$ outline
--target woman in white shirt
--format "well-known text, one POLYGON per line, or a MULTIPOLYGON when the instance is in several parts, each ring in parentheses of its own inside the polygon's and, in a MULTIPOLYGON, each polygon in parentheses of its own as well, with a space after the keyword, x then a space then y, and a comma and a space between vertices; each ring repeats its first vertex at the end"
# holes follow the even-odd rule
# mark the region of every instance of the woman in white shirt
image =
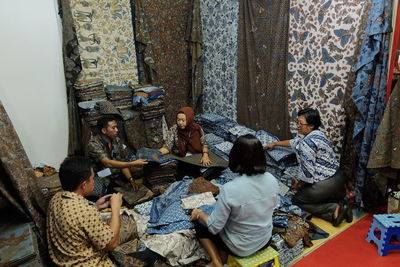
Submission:
POLYGON ((198 220, 201 224, 196 227, 196 234, 199 240, 208 253, 211 259, 210 266, 223 266, 227 258, 227 253, 242 257, 247 256, 267 246, 272 234, 272 216, 274 208, 278 205, 279 201, 278 191, 279 187, 277 181, 271 174, 266 172, 266 160, 264 151, 260 142, 255 136, 248 134, 238 138, 231 149, 229 157, 229 168, 233 171, 241 175, 223 186, 214 209, 210 216, 198 209, 193 209, 190 220, 194 221, 198 220))

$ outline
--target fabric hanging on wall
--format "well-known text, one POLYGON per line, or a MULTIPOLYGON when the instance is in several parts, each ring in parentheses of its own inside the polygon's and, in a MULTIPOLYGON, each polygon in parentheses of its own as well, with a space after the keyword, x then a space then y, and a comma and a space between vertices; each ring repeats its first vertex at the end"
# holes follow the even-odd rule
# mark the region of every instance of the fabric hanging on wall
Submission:
POLYGON ((8 115, 5 110, 3 105, 0 100, 0 177, 0 194, 6 199, 22 214, 34 222, 37 228, 39 236, 45 239, 45 211, 43 210, 45 206, 44 200, 36 182, 37 178, 25 151, 8 115))
POLYGON ((192 15, 188 23, 187 34, 186 38, 189 44, 190 57, 191 65, 190 67, 191 71, 191 82, 190 103, 194 110, 197 115, 203 112, 201 95, 202 97, 202 90, 203 68, 203 64, 201 59, 202 55, 202 30, 200 10, 200 0, 194 0, 192 7, 192 15))
POLYGON ((237 34, 239 7, 239 1, 235 0, 222 0, 218 1, 212 0, 200 0, 202 29, 203 34, 203 107, 205 113, 215 113, 236 121, 237 115, 237 102, 236 98, 237 84, 236 80, 237 72, 237 34))
POLYGON ((89 0, 85 1, 69 0, 62 0, 64 15, 72 18, 78 41, 80 58, 82 69, 79 75, 79 80, 83 80, 95 78, 100 78, 104 80, 105 85, 125 85, 138 83, 134 35, 132 25, 132 19, 129 0, 89 0), (68 12, 71 14, 64 14, 68 12))
POLYGON ((136 0, 136 14, 144 14, 140 18, 140 24, 136 18, 137 29, 136 36, 142 36, 139 42, 144 42, 146 46, 145 52, 144 61, 148 59, 147 54, 151 55, 154 64, 152 67, 156 74, 152 84, 164 86, 166 93, 165 101, 167 119, 170 124, 175 121, 176 112, 180 107, 187 106, 190 85, 189 81, 188 46, 185 37, 188 20, 192 9, 191 0, 136 0))
POLYGON ((372 148, 368 162, 367 168, 379 168, 388 167, 400 169, 400 82, 398 81, 390 97, 384 113, 383 118, 377 130, 375 141, 372 148))
POLYGON ((364 186, 372 179, 372 175, 366 168, 369 157, 378 127, 383 115, 386 97, 387 75, 388 56, 389 52, 391 26, 392 4, 391 0, 373 0, 369 16, 368 23, 362 42, 361 51, 355 68, 356 76, 356 84, 351 97, 357 109, 357 114, 354 127, 353 138, 354 144, 358 157, 358 164, 356 174, 356 201, 362 205, 369 206, 375 205, 369 201, 370 195, 365 192, 364 186))
POLYGON ((289 8, 290 0, 277 0, 273 1, 251 0, 240 1, 239 14, 237 80, 237 119, 239 123, 256 130, 264 129, 283 140, 290 138, 286 83, 289 15, 289 8))
POLYGON ((339 1, 315 0, 310 1, 292 0, 290 6, 289 47, 288 81, 289 101, 289 112, 293 129, 295 128, 294 120, 299 110, 306 107, 310 107, 318 109, 321 115, 323 129, 332 143, 335 152, 338 157, 342 146, 343 134, 345 119, 343 105, 343 98, 351 69, 353 64, 351 59, 355 52, 357 44, 357 35, 359 31, 360 21, 366 0, 339 1))
POLYGON ((82 150, 82 146, 80 137, 81 135, 81 128, 78 109, 76 101, 73 87, 78 77, 81 70, 81 64, 78 46, 78 42, 71 13, 65 10, 69 5, 63 0, 59 4, 60 13, 62 18, 63 50, 64 71, 66 83, 67 99, 69 129, 68 146, 68 155, 73 155, 82 150))

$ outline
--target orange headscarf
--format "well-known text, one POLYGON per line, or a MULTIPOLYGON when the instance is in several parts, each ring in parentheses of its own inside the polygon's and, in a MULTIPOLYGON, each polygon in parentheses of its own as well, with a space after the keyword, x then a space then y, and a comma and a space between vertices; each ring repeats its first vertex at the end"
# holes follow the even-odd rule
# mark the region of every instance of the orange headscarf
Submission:
POLYGON ((201 126, 194 122, 194 115, 195 117, 194 110, 190 107, 182 107, 177 113, 177 114, 181 113, 185 114, 186 118, 186 126, 183 130, 178 127, 178 147, 180 156, 185 156, 188 151, 194 154, 202 152, 202 146, 200 138, 201 138, 202 134, 201 126))

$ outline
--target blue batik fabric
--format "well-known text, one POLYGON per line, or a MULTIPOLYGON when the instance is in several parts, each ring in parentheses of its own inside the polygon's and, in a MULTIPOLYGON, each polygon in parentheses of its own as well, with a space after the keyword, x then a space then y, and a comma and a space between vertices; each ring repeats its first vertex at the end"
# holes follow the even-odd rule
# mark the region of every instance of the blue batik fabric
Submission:
POLYGON ((203 36, 203 86, 204 112, 220 114, 235 121, 237 116, 237 99, 236 95, 237 87, 237 37, 239 9, 239 1, 233 0, 200 0, 202 30, 203 36))
POLYGON ((192 180, 185 178, 181 181, 175 182, 169 186, 167 190, 163 194, 158 197, 153 199, 147 233, 152 234, 166 234, 185 229, 193 228, 193 224, 189 220, 189 215, 185 213, 181 206, 181 199, 188 196, 188 187, 192 180))
POLYGON ((295 150, 300 166, 300 170, 298 178, 308 183, 315 183, 329 178, 333 176, 339 168, 339 164, 335 156, 330 142, 322 131, 318 130, 314 130, 303 138, 298 136, 295 138, 290 140, 291 147, 295 150))
MULTIPOLYGON (((280 163, 286 161, 293 161, 294 154, 294 150, 292 148, 277 146, 272 150, 267 150, 266 153, 268 153, 276 162, 280 163)), ((279 139, 275 136, 263 130, 260 130, 255 133, 255 136, 259 139, 263 146, 267 145, 267 144, 279 141, 279 139)))
POLYGON ((358 112, 354 126, 353 141, 358 157, 358 163, 355 180, 356 202, 363 204, 363 198, 362 194, 365 181, 370 175, 366 168, 370 152, 376 136, 376 131, 383 116, 386 96, 388 56, 389 52, 391 25, 392 1, 388 0, 372 0, 372 5, 368 19, 367 27, 363 35, 360 53, 357 63, 354 70, 356 74, 356 83, 351 98, 355 105, 358 112))
MULTIPOLYGON (((274 212, 278 212, 291 213, 297 215, 301 217, 304 214, 302 210, 297 206, 292 204, 291 200, 281 195, 279 195, 280 197, 280 201, 279 205, 275 208, 274 212)), ((288 225, 289 216, 281 215, 274 215, 273 218, 273 225, 277 227, 281 227, 285 228, 289 226, 288 225)))

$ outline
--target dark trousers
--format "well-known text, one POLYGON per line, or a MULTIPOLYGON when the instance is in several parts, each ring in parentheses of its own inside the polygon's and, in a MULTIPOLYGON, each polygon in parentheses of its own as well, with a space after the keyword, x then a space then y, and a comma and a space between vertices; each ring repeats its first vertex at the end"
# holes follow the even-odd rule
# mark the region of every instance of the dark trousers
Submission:
POLYGON ((338 205, 344 198, 346 194, 345 189, 345 177, 340 169, 332 177, 322 181, 312 184, 306 184, 299 188, 299 189, 292 199, 293 204, 297 205, 304 210, 316 216, 328 221, 333 222, 333 214, 338 205))

